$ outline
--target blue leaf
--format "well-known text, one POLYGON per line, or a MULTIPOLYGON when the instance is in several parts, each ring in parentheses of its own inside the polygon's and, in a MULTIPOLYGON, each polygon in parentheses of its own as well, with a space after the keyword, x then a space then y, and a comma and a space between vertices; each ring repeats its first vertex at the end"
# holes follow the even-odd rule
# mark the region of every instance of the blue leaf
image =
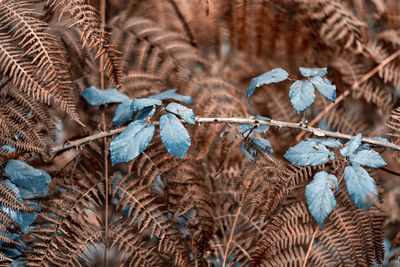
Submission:
POLYGON ((149 96, 149 98, 161 100, 168 99, 173 99, 184 103, 185 104, 193 104, 192 98, 190 96, 186 96, 179 94, 176 93, 176 89, 171 89, 166 91, 155 95, 149 96))
POLYGON ((250 97, 254 94, 255 88, 265 84, 277 83, 287 79, 288 77, 288 73, 284 70, 280 68, 276 68, 259 76, 252 79, 250 85, 247 89, 246 91, 249 103, 250 105, 250 97))
POLYGON ((249 139, 256 145, 261 149, 268 153, 268 154, 272 155, 272 148, 271 143, 267 140, 262 138, 258 138, 253 136, 250 136, 249 139))
POLYGON ((317 143, 313 141, 303 141, 295 146, 288 149, 284 156, 288 160, 294 164, 301 166, 314 166, 326 163, 330 160, 334 160, 334 153, 329 150, 323 145, 317 143))
POLYGON ((332 212, 336 205, 336 201, 334 195, 332 191, 334 189, 338 190, 338 183, 337 179, 334 175, 330 175, 324 171, 322 171, 317 173, 314 177, 312 182, 306 187, 305 194, 306 199, 309 211, 320 226, 322 230, 324 219, 332 212))
POLYGON ((352 154, 360 147, 362 138, 361 134, 358 134, 358 135, 354 137, 346 143, 344 144, 344 148, 340 149, 340 152, 342 156, 349 156, 352 154))
POLYGON ((155 129, 154 125, 150 124, 143 120, 137 120, 130 123, 126 129, 110 143, 110 151, 111 155, 112 165, 122 162, 128 162, 134 159, 147 148, 153 137, 155 129))
POLYGON ((291 101, 292 105, 297 112, 298 114, 310 106, 314 101, 315 97, 314 88, 312 84, 308 81, 296 81, 290 86, 289 97, 291 101))
POLYGON ((169 153, 174 156, 182 158, 184 157, 191 144, 191 140, 189 135, 187 131, 180 121, 175 115, 170 113, 163 115, 160 119, 160 134, 162 142, 169 153))
POLYGON ((125 101, 118 105, 117 109, 115 111, 113 119, 113 124, 116 128, 117 127, 131 120, 132 120, 133 112, 132 112, 130 107, 131 107, 132 100, 127 100, 129 101, 125 101))
POLYGON ((191 124, 195 124, 195 115, 192 109, 190 109, 180 104, 176 103, 171 103, 167 105, 166 110, 179 116, 183 119, 188 123, 191 124))
POLYGON ((16 184, 21 192, 22 198, 27 199, 35 197, 41 195, 49 193, 47 186, 51 179, 50 175, 46 172, 40 169, 36 169, 25 163, 21 161, 17 160, 9 160, 5 167, 5 175, 9 177, 12 183, 16 184))
POLYGON ((307 68, 301 67, 299 68, 301 73, 304 77, 319 76, 323 76, 327 74, 327 68, 307 68))
POLYGON ((119 92, 118 90, 114 89, 110 89, 100 90, 93 86, 86 88, 81 94, 82 97, 91 105, 95 106, 112 103, 119 103, 124 102, 130 100, 130 98, 126 95, 119 92))
POLYGON ((251 153, 248 151, 247 150, 244 144, 241 144, 240 147, 240 151, 245 154, 246 157, 249 162, 254 162, 255 160, 254 156, 252 155, 256 153, 256 151, 251 151, 254 153, 251 153))
POLYGON ((342 145, 342 144, 339 139, 331 138, 326 138, 328 139, 322 138, 307 138, 307 141, 314 141, 315 143, 325 145, 323 146, 334 148, 342 145))
POLYGON ((161 105, 162 103, 162 101, 157 99, 143 98, 139 98, 141 99, 133 99, 131 106, 131 111, 134 112, 138 110, 140 110, 146 107, 154 106, 155 105, 161 105))
POLYGON ((351 198, 357 207, 369 210, 372 205, 376 202, 377 198, 377 188, 374 180, 370 176, 367 171, 358 165, 352 165, 354 166, 349 166, 345 168, 344 173, 344 177, 346 184, 347 188, 351 198))
POLYGON ((315 76, 310 79, 310 81, 324 97, 332 101, 333 102, 335 102, 336 98, 336 86, 331 84, 329 80, 327 78, 323 78, 319 76, 315 76))
POLYGON ((135 117, 135 120, 145 120, 146 117, 148 117, 152 118, 155 112, 155 110, 153 106, 149 106, 144 108, 139 111, 138 112, 135 117))
POLYGON ((373 150, 361 150, 350 156, 349 159, 350 162, 366 166, 375 168, 379 168, 384 166, 387 164, 386 163, 382 158, 379 153, 373 150))

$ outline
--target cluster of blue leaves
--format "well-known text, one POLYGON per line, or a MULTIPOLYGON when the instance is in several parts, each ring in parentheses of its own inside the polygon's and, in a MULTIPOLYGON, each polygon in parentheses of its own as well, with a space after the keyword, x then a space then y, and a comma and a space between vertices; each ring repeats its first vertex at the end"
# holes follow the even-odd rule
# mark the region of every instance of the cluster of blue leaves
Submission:
MULTIPOLYGON (((284 157, 294 164, 301 166, 317 166, 328 162, 335 159, 335 153, 328 148, 342 147, 340 150, 340 154, 348 159, 351 164, 344 169, 344 177, 346 186, 351 198, 357 207, 368 210, 375 202, 377 198, 377 189, 374 180, 362 166, 375 168, 379 168, 386 165, 385 161, 381 158, 380 154, 373 150, 366 144, 361 145, 361 133, 343 145, 338 139, 330 138, 320 139, 314 138, 303 141, 293 147, 289 148, 284 157)), ((299 70, 305 80, 297 80, 290 86, 289 97, 293 107, 299 114, 310 106, 311 106, 315 99, 315 88, 326 98, 333 102, 336 100, 336 86, 331 83, 328 79, 324 77, 327 73, 327 68, 306 68, 300 67, 299 70)), ((330 214, 336 205, 334 194, 333 190, 339 190, 338 180, 335 176, 322 171, 317 173, 314 177, 312 182, 306 187, 305 196, 310 212, 322 228, 324 219, 330 214)), ((277 83, 288 79, 288 73, 284 70, 280 68, 276 68, 253 79, 246 91, 249 103, 250 105, 250 98, 254 93, 256 87, 273 83, 277 83)), ((250 135, 251 132, 266 132, 268 127, 257 129, 250 125, 240 125, 240 131, 242 134, 249 132, 249 137, 254 139, 254 143, 261 148, 269 149, 270 145, 268 141, 264 139, 261 141, 250 135)), ((246 150, 243 144, 240 149, 246 155, 249 160, 254 160, 255 149, 246 150)), ((377 141, 389 142, 383 138, 375 138, 377 141)))
MULTIPOLYGON (((128 162, 134 159, 147 148, 153 138, 155 130, 155 125, 146 121, 145 118, 154 116, 155 107, 163 105, 162 100, 171 99, 187 104, 193 104, 191 97, 181 95, 176 93, 176 89, 172 89, 146 98, 135 99, 131 99, 126 95, 121 93, 115 89, 100 90, 92 86, 84 90, 81 95, 88 103, 95 106, 113 103, 120 103, 114 114, 113 123, 115 127, 131 121, 125 130, 111 142, 110 147, 111 158, 113 165, 121 162, 128 162), (136 112, 136 115, 132 122, 133 116, 136 112)), ((179 117, 189 124, 195 124, 195 115, 192 110, 178 103, 171 102, 164 108, 168 113, 161 116, 159 123, 161 141, 169 153, 174 156, 183 158, 186 154, 191 144, 191 140, 187 131, 178 117, 179 117)))
MULTIPOLYGON (((294 164, 302 166, 315 166, 327 163, 330 160, 334 160, 334 152, 327 148, 332 148, 341 147, 340 154, 348 159, 351 164, 344 169, 344 177, 346 186, 352 200, 357 207, 368 210, 377 200, 377 188, 373 179, 369 174, 362 166, 374 168, 379 168, 387 165, 378 152, 371 149, 368 144, 362 144, 362 138, 360 133, 343 145, 338 139, 329 138, 327 139, 320 139, 314 138, 303 141, 293 147, 289 148, 284 157, 294 164)), ((312 182, 306 187, 305 195, 309 209, 312 215, 322 228, 324 219, 331 213, 336 204, 332 189, 339 190, 337 179, 334 175, 330 175, 323 171, 317 173, 314 177, 312 182)))
MULTIPOLYGON (((49 194, 48 188, 47 186, 51 179, 50 175, 46 172, 40 169, 36 169, 21 161, 17 160, 9 160, 5 166, 4 172, 4 176, 8 177, 8 179, 4 179, 3 183, 14 192, 22 203, 26 200, 30 199, 30 202, 34 202, 33 198, 41 195, 45 195, 49 194)), ((22 231, 26 234, 30 231, 32 227, 31 225, 36 218, 37 214, 13 210, 5 206, 1 206, 2 211, 8 214, 20 227, 22 231)), ((7 257, 14 258, 22 254, 20 252, 25 250, 26 246, 24 242, 21 238, 21 234, 10 234, 3 232, 2 233, 11 237, 12 239, 20 244, 15 248, 3 248, 6 252, 7 257)), ((38 211, 40 211, 39 207, 31 204, 32 207, 38 211)))
MULTIPOLYGON (((315 91, 314 87, 326 98, 334 102, 336 99, 336 86, 331 83, 328 79, 324 77, 327 73, 327 68, 306 68, 300 67, 300 72, 307 80, 297 80, 290 86, 289 97, 293 107, 297 112, 299 114, 311 105, 315 99, 315 91)), ((252 79, 250 86, 248 87, 246 91, 249 103, 250 103, 250 98, 254 93, 256 87, 273 83, 277 83, 288 79, 288 73, 284 70, 280 68, 276 68, 257 77, 252 79)))

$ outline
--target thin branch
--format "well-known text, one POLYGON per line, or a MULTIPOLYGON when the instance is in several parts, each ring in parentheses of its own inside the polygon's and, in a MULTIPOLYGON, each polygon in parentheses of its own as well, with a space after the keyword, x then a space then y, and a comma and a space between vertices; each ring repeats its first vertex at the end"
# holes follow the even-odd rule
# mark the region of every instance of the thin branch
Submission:
MULTIPOLYGON (((345 97, 351 93, 351 91, 359 87, 359 86, 370 78, 386 65, 392 61, 397 57, 400 55, 400 50, 398 50, 398 51, 389 56, 373 69, 362 77, 361 79, 357 81, 348 89, 343 92, 340 96, 336 98, 336 101, 330 104, 323 109, 309 124, 309 126, 313 126, 328 112, 339 103, 344 100, 345 97)), ((306 132, 302 132, 297 135, 296 139, 297 141, 301 140, 305 133, 306 132)))
POLYGON ((233 237, 234 233, 237 223, 239 216, 241 212, 242 206, 239 206, 239 207, 235 215, 234 220, 230 234, 229 238, 225 251, 224 255, 223 264, 222 266, 225 267, 228 256, 230 245, 233 240, 233 237))
MULTIPOLYGON (((355 137, 354 136, 337 132, 329 131, 318 128, 308 126, 303 123, 287 122, 274 120, 266 121, 254 119, 238 118, 196 118, 196 123, 199 124, 217 123, 240 124, 250 124, 256 127, 260 125, 268 125, 274 127, 299 129, 306 132, 309 132, 319 137, 331 137, 349 140, 355 137)), ((58 153, 71 148, 78 147, 85 144, 98 139, 114 135, 120 133, 126 129, 126 127, 122 127, 114 130, 106 131, 89 136, 73 141, 65 143, 64 145, 52 147, 50 150, 51 153, 58 153)), ((388 148, 400 151, 400 146, 392 143, 387 143, 369 138, 362 137, 362 142, 367 143, 381 147, 388 148)), ((156 121, 152 124, 157 125, 160 123, 156 121)), ((183 124, 185 122, 182 120, 183 124)))
POLYGON ((306 267, 307 262, 310 255, 312 251, 312 246, 313 248, 314 241, 318 232, 319 232, 319 228, 316 228, 310 241, 310 243, 305 257, 303 262, 302 267, 306 267))

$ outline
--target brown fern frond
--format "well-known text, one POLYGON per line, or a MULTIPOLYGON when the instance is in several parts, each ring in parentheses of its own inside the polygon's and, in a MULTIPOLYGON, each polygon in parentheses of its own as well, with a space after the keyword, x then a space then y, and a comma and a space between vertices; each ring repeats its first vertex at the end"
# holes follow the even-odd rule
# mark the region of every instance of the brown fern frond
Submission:
POLYGON ((11 87, 10 87, 6 94, 8 94, 13 97, 15 101, 18 105, 27 109, 27 111, 31 112, 32 113, 32 117, 38 122, 42 123, 46 126, 44 130, 53 138, 54 138, 54 134, 55 126, 54 122, 47 111, 45 109, 41 104, 31 100, 26 95, 11 87))
POLYGON ((191 45, 187 42, 185 38, 175 34, 166 32, 159 26, 153 22, 149 20, 141 18, 132 18, 125 22, 122 29, 125 31, 130 33, 140 40, 145 40, 147 45, 150 45, 158 48, 163 53, 168 56, 179 66, 183 64, 194 63, 206 64, 207 63, 191 45))
POLYGON ((395 110, 394 108, 387 123, 387 126, 390 130, 391 128, 391 133, 388 134, 397 138, 396 144, 400 142, 400 107, 397 107, 395 110))
POLYGON ((14 219, 12 215, 13 212, 22 212, 31 213, 33 212, 33 208, 23 203, 21 197, 17 195, 15 185, 11 183, 7 183, 7 181, 1 180, 0 183, 0 205, 3 207, 0 211, 0 241, 3 243, 0 254, 0 262, 7 262, 9 263, 15 260, 8 258, 3 252, 7 251, 6 246, 9 245, 14 245, 12 246, 21 245, 13 239, 13 234, 20 230, 19 224, 14 219))
POLYGON ((120 261, 123 266, 163 266, 162 262, 157 256, 156 247, 149 246, 148 242, 140 240, 140 234, 136 227, 131 226, 127 220, 119 220, 111 225, 111 243, 110 247, 115 249, 119 251, 120 256, 119 257, 120 261))
POLYGON ((307 19, 311 19, 312 22, 316 23, 317 30, 321 39, 329 45, 333 46, 336 44, 341 46, 346 49, 350 48, 357 52, 362 52, 364 49, 364 43, 362 31, 367 25, 355 17, 349 9, 339 1, 300 1, 300 8, 306 12, 307 19), (317 23, 321 23, 318 26, 317 23))
POLYGON ((60 104, 61 108, 73 119, 79 121, 78 116, 75 111, 75 107, 70 95, 71 90, 69 86, 68 75, 61 67, 64 64, 62 52, 59 48, 58 44, 54 37, 47 33, 47 24, 35 18, 36 13, 24 2, 4 1, 0 3, 0 16, 3 18, 0 23, 2 31, 0 38, 2 42, 0 50, 1 56, 6 63, 2 65, 2 72, 12 77, 12 82, 23 91, 36 100, 49 103, 50 99, 60 104), (20 49, 18 49, 13 43, 20 43, 20 49))
POLYGON ((94 223, 90 215, 94 213, 102 204, 104 200, 104 177, 93 169, 97 163, 101 169, 102 164, 96 160, 96 153, 89 149, 82 151, 82 154, 69 163, 59 177, 54 177, 55 187, 56 190, 50 199, 41 205, 42 209, 35 228, 32 232, 35 238, 30 245, 32 249, 25 254, 28 261, 28 266, 37 266, 50 265, 61 266, 78 264, 82 260, 88 264, 88 258, 86 250, 91 246, 95 247, 102 242, 104 234, 104 229, 97 221, 94 223))
POLYGON ((395 247, 400 245, 400 232, 398 232, 395 237, 392 241, 391 247, 390 249, 396 248, 395 247))
POLYGON ((153 72, 148 73, 141 71, 131 71, 123 77, 124 86, 129 93, 133 94, 134 97, 139 98, 150 95, 158 93, 167 89, 162 78, 157 75, 153 72))
POLYGON ((47 142, 43 141, 43 139, 36 131, 32 131, 33 126, 31 121, 27 120, 25 112, 18 112, 19 107, 14 106, 14 110, 11 106, 9 109, 5 103, 9 103, 3 99, 1 99, 0 114, 0 141, 2 144, 6 144, 12 147, 21 151, 43 152, 47 151, 48 147, 47 142), (14 119, 19 117, 20 121, 14 119))
POLYGON ((382 212, 377 210, 372 210, 371 212, 363 211, 355 207, 347 195, 341 192, 336 193, 337 206, 326 222, 322 230, 318 230, 309 214, 305 203, 299 203, 289 206, 281 211, 275 216, 271 220, 268 227, 265 232, 267 237, 260 241, 253 253, 252 260, 252 266, 257 266, 274 263, 279 265, 283 265, 287 262, 293 262, 297 261, 301 264, 305 259, 305 249, 309 243, 313 242, 313 249, 308 259, 309 263, 321 266, 332 265, 348 266, 357 265, 367 266, 372 265, 372 262, 381 262, 383 254, 382 239, 383 223, 380 223, 375 226, 368 218, 374 217, 374 213, 379 216, 382 216, 382 212), (370 231, 376 237, 366 236, 364 231, 370 231), (318 231, 315 236, 315 240, 311 238, 315 231, 318 231))
POLYGON ((173 260, 178 264, 182 264, 185 260, 185 258, 182 254, 182 248, 180 248, 178 243, 171 236, 175 235, 170 229, 171 223, 164 210, 165 209, 162 204, 157 204, 155 197, 148 193, 148 187, 146 186, 127 187, 120 183, 115 185, 112 195, 117 198, 118 203, 116 207, 117 209, 122 211, 127 209, 130 225, 136 225, 141 233, 148 229, 151 231, 150 238, 155 236, 159 239, 158 244, 158 250, 166 251, 174 255, 175 259, 173 260))
POLYGON ((116 84, 117 88, 122 85, 122 72, 119 66, 118 60, 118 52, 110 45, 105 32, 101 28, 101 22, 97 14, 97 10, 92 6, 91 6, 87 0, 73 0, 66 2, 58 0, 47 0, 47 5, 55 11, 59 6, 61 9, 61 15, 68 13, 73 20, 70 26, 79 25, 82 30, 81 35, 81 40, 84 46, 86 46, 90 49, 97 49, 96 58, 103 56, 105 60, 104 63, 104 69, 108 74, 111 80, 116 84))
POLYGON ((376 105, 379 110, 382 114, 386 114, 387 112, 388 111, 392 109, 394 104, 394 98, 392 94, 383 88, 381 88, 377 86, 375 86, 369 82, 365 82, 367 83, 362 84, 359 88, 353 91, 353 95, 357 98, 361 98, 361 97, 368 103, 372 103, 376 105))
POLYGON ((0 195, 1 193, 0 203, 2 206, 12 210, 30 212, 34 211, 31 207, 27 206, 23 203, 22 203, 20 199, 13 190, 6 185, 3 181, 0 181, 0 195))

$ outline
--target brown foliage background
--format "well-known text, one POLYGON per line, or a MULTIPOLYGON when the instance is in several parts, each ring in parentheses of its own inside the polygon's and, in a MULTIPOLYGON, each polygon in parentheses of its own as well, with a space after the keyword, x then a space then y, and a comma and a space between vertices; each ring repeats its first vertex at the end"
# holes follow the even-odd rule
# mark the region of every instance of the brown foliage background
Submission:
MULTIPOLYGON (((379 201, 368 211, 357 208, 349 198, 343 178, 343 170, 349 164, 340 158, 318 168, 296 167, 282 158, 285 151, 299 141, 301 132, 291 129, 271 129, 263 136, 272 142, 274 157, 258 150, 256 162, 250 163, 239 151, 240 144, 257 149, 245 136, 239 136, 235 126, 211 124, 189 126, 192 146, 184 159, 177 159, 167 153, 158 138, 154 138, 148 149, 132 162, 111 167, 107 150, 112 137, 94 141, 60 153, 50 153, 51 147, 112 128, 113 106, 90 107, 79 95, 86 87, 115 88, 133 98, 141 98, 175 87, 180 94, 190 95, 194 101, 193 109, 198 117, 246 117, 256 114, 283 121, 298 122, 302 119, 311 122, 322 111, 323 116, 315 125, 352 135, 387 136, 393 143, 400 144, 400 59, 396 57, 360 86, 352 86, 400 48, 400 2, 396 0, 191 0, 131 0, 108 0, 103 8, 101 1, 71 0, 24 1, 2 0, 0 6, 0 144, 7 144, 17 149, 12 153, 0 147, 0 167, 10 159, 23 160, 52 174, 51 195, 40 198, 41 211, 30 234, 22 236, 28 248, 21 256, 28 266, 268 266, 372 266, 374 262, 390 266, 389 259, 384 257, 383 239, 391 240, 394 249, 399 243, 400 213, 400 153, 377 148, 388 164, 387 170, 369 170, 379 187, 379 201), (291 106, 288 96, 289 82, 260 87, 252 98, 253 106, 248 107, 245 91, 252 78, 276 67, 286 69, 292 78, 299 78, 298 66, 309 67, 328 67, 328 78, 337 86, 337 95, 343 98, 327 110, 329 103, 319 95, 311 108, 299 117, 291 106), (320 169, 336 175, 341 189, 335 193, 337 205, 321 231, 307 209, 304 197, 305 187, 320 169), (98 10, 106 9, 104 20, 98 10)), ((0 210, 0 240, 4 241, 3 249, 17 245, 5 233, 19 232, 14 221, 0 210)), ((14 210, 33 211, 22 204, 9 188, 0 182, 0 204, 14 210)), ((0 259, 6 264, 11 260, 2 252, 0 259)), ((400 259, 400 253, 395 253, 391 259, 400 259)))

